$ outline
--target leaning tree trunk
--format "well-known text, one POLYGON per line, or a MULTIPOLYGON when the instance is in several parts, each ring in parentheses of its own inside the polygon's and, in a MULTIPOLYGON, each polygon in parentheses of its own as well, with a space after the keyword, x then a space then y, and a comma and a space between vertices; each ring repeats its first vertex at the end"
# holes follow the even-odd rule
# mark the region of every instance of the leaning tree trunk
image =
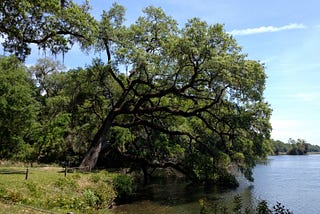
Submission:
POLYGON ((106 49, 108 62, 108 66, 106 68, 106 73, 110 73, 112 77, 119 85, 123 90, 123 92, 119 99, 111 111, 103 122, 102 126, 100 128, 96 134, 92 143, 80 166, 80 168, 84 168, 91 169, 95 167, 97 163, 100 153, 105 147, 107 142, 106 141, 106 137, 107 133, 111 127, 114 120, 117 114, 116 112, 118 111, 118 113, 124 103, 127 96, 132 88, 133 85, 129 85, 127 89, 124 84, 121 80, 114 72, 112 69, 111 62, 111 54, 109 45, 108 40, 104 40, 105 47, 106 49))
POLYGON ((107 144, 106 140, 106 136, 111 127, 114 120, 119 113, 121 109, 130 90, 124 90, 120 98, 115 105, 103 122, 102 126, 101 126, 96 134, 88 151, 85 156, 80 165, 80 168, 93 169, 96 165, 101 152, 104 148, 109 147, 111 146, 109 145, 105 145, 107 144))
POLYGON ((115 117, 115 113, 111 112, 106 118, 103 122, 102 126, 100 128, 96 134, 91 145, 82 162, 80 165, 80 168, 90 169, 89 170, 93 169, 96 165, 102 149, 105 148, 106 143, 106 135, 110 128, 115 117))

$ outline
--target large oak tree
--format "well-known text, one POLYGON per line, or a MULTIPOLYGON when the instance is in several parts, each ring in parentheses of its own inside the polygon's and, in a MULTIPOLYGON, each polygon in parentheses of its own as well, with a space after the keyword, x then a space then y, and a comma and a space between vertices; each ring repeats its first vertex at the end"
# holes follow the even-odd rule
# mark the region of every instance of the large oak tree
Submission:
MULTIPOLYGON (((109 135, 115 127, 123 127, 131 138, 124 141, 120 152, 130 160, 134 162, 140 162, 143 166, 156 167, 173 167, 193 178, 198 177, 203 171, 206 177, 211 169, 213 175, 222 168, 222 162, 236 163, 250 179, 250 170, 254 165, 255 159, 266 154, 266 141, 269 137, 270 131, 269 119, 271 111, 263 97, 266 77, 263 66, 258 62, 247 59, 234 39, 224 31, 222 25, 210 25, 196 18, 190 20, 181 30, 174 19, 168 16, 160 8, 149 7, 144 10, 145 15, 139 18, 135 23, 128 27, 121 24, 124 19, 124 9, 117 4, 109 11, 103 13, 99 26, 100 30, 98 48, 106 51, 107 61, 104 72, 109 75, 119 87, 121 93, 116 96, 112 96, 108 113, 93 140, 90 149, 82 162, 81 166, 91 168, 95 166, 102 151, 107 153, 114 146, 120 148, 116 140, 109 135), (164 148, 179 148, 176 153, 165 152, 164 148), (158 149, 162 155, 147 152, 157 149, 157 145, 163 143, 158 149), (126 71, 119 71, 124 67, 126 71)), ((118 137, 126 134, 122 133, 118 137)))
POLYGON ((37 44, 40 48, 49 49, 54 54, 67 51, 74 42, 79 42, 84 48, 93 47, 97 51, 105 51, 105 58, 90 70, 97 72, 99 79, 99 97, 103 96, 105 101, 101 102, 101 112, 97 113, 102 119, 81 164, 85 168, 94 168, 100 157, 111 152, 120 154, 124 159, 141 167, 147 176, 149 168, 171 167, 183 173, 193 180, 221 180, 227 175, 229 166, 236 166, 250 179, 255 160, 266 155, 271 127, 269 121, 271 111, 263 96, 266 76, 263 65, 257 61, 249 60, 233 38, 225 32, 222 25, 210 25, 196 18, 189 20, 181 29, 173 18, 165 14, 160 8, 150 7, 144 9, 144 15, 129 27, 123 24, 125 11, 123 7, 116 4, 108 11, 104 11, 99 21, 94 20, 88 13, 88 5, 80 6, 70 1, 65 4, 53 0, 46 3, 26 0, 22 1, 6 1, 2 2, 1 21, 1 34, 5 39, 4 45, 5 49, 16 54, 22 61, 30 52, 29 44, 37 44))

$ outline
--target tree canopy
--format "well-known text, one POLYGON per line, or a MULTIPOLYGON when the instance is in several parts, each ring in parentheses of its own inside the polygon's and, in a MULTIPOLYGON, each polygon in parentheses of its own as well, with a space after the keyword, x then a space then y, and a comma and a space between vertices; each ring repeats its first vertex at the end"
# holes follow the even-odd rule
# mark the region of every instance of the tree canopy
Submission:
POLYGON ((28 149, 24 143, 24 139, 27 138, 30 132, 30 128, 36 119, 38 105, 34 97, 34 93, 32 84, 23 66, 19 61, 12 57, 8 58, 0 57, 0 140, 0 157, 15 157, 19 156, 19 152, 28 149))
MULTIPOLYGON (((124 25, 125 9, 116 3, 108 11, 104 11, 99 22, 88 15, 88 5, 80 6, 68 0, 65 6, 52 0, 53 7, 44 3, 38 3, 39 10, 33 10, 29 1, 2 3, 4 9, 15 3, 11 12, 28 19, 17 18, 13 23, 18 23, 3 28, 0 34, 6 36, 4 47, 23 59, 29 54, 28 44, 36 43, 42 48, 48 48, 55 53, 66 51, 74 42, 79 41, 84 47, 105 53, 105 58, 97 59, 88 67, 75 69, 65 72, 55 72, 60 66, 41 61, 31 69, 38 93, 38 100, 42 105, 41 112, 37 115, 42 119, 35 138, 35 150, 38 158, 47 157, 52 150, 61 156, 73 153, 83 157, 80 167, 93 169, 97 164, 107 165, 105 156, 115 155, 119 157, 125 167, 141 168, 147 178, 153 169, 171 167, 181 172, 194 181, 221 181, 231 179, 230 169, 235 167, 241 170, 248 179, 252 180, 251 171, 258 158, 265 157, 268 151, 271 126, 269 122, 271 110, 263 95, 266 77, 263 64, 247 58, 232 36, 228 35, 220 24, 210 25, 197 18, 190 19, 182 28, 160 8, 150 6, 143 10, 144 15, 138 18, 136 22, 129 26, 124 25), (40 31, 30 30, 20 38, 19 23, 27 28, 39 28, 40 31), (12 44, 22 44, 22 48, 18 46, 12 44), (24 4, 31 6, 23 8, 24 4), (54 65, 56 69, 49 69, 54 65), (12 32, 19 30, 18 34, 12 32)), ((8 12, 1 12, 1 25, 7 24, 8 12)))
POLYGON ((36 45, 39 49, 48 50, 54 55, 67 52, 71 48, 73 44, 78 43, 84 48, 93 42, 92 38, 96 31, 96 22, 89 12, 90 7, 87 0, 84 4, 79 5, 70 0, 48 0, 44 1, 40 0, 3 0, 0 4, 0 37, 4 38, 3 46, 5 51, 15 54, 22 62, 31 52, 31 44, 36 45))
POLYGON ((171 166, 191 176, 199 178, 203 176, 215 175, 217 170, 221 170, 221 165, 235 163, 249 175, 255 159, 266 154, 266 141, 269 137, 270 129, 269 119, 271 112, 269 107, 263 98, 266 77, 263 66, 258 62, 246 59, 246 55, 241 53, 241 49, 233 38, 224 31, 222 25, 210 25, 196 18, 190 19, 183 28, 179 29, 177 23, 172 17, 168 16, 159 8, 149 7, 144 10, 144 16, 138 18, 137 22, 128 27, 119 24, 123 17, 123 8, 116 4, 110 11, 103 13, 99 28, 102 35, 108 35, 99 38, 107 56, 107 62, 104 66, 104 73, 112 78, 119 91, 119 95, 109 97, 111 104, 100 128, 94 138, 89 151, 80 166, 87 167, 94 167, 101 151, 117 146, 120 153, 134 162, 139 162, 146 167, 158 167, 171 166), (110 134, 114 129, 122 138, 113 138, 110 134), (128 69, 124 72, 120 71, 121 66, 128 69))

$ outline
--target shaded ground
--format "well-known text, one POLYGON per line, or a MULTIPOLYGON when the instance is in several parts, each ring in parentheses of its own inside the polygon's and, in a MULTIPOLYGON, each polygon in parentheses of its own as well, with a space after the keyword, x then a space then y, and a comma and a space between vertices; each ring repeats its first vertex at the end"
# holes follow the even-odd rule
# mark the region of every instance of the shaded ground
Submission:
POLYGON ((19 170, 7 169, 0 169, 0 174, 26 174, 26 171, 19 170))
POLYGON ((0 210, 0 214, 9 214, 7 213, 14 214, 30 214, 28 213, 37 214, 42 214, 45 212, 41 212, 33 209, 20 206, 19 205, 9 204, 2 201, 0 201, 0 205, 1 209, 0 210))

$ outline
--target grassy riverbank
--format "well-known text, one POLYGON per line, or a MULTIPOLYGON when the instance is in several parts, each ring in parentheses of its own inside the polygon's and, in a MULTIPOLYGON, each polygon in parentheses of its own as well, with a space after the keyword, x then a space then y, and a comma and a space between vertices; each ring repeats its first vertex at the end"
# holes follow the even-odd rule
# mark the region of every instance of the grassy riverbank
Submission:
POLYGON ((65 175, 63 168, 59 167, 49 166, 33 167, 28 169, 28 178, 26 181, 26 167, 22 166, 0 166, 0 190, 1 208, 0 213, 44 213, 41 211, 50 211, 53 213, 65 213, 69 212, 84 213, 107 213, 107 209, 111 204, 116 196, 113 184, 113 180, 117 174, 106 171, 93 172, 89 173, 79 172, 69 172, 65 175))

